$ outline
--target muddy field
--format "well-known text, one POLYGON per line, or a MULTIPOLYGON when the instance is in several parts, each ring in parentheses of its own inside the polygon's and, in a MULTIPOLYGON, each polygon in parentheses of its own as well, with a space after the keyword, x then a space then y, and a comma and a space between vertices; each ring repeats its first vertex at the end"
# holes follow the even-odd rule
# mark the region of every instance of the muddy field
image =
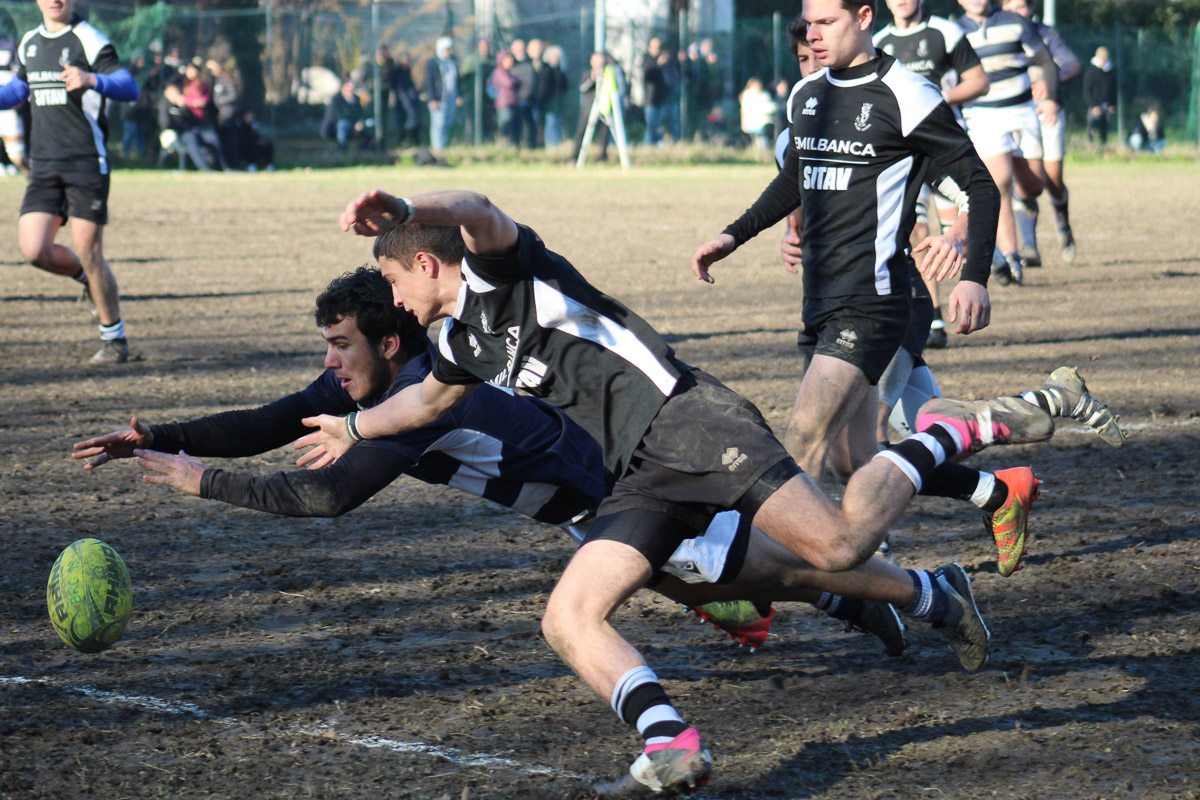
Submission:
MULTIPOLYGON (((640 743, 551 653, 538 632, 540 609, 570 550, 562 534, 456 492, 404 481, 340 520, 277 519, 145 485, 131 461, 85 473, 67 455, 73 441, 126 426, 133 412, 152 423, 262 403, 302 387, 319 373, 323 347, 309 314, 314 296, 334 275, 369 260, 369 244, 336 231, 335 216, 354 194, 377 185, 405 194, 441 187, 480 188, 671 337, 679 353, 753 398, 781 430, 797 384, 798 280, 776 264, 777 233, 766 234, 718 268, 716 286, 697 284, 685 269, 690 252, 747 206, 771 175, 768 167, 575 171, 533 167, 435 171, 385 170, 226 176, 117 173, 106 245, 121 285, 136 362, 108 368, 83 363, 95 348, 95 328, 71 283, 19 264, 14 224, 23 186, 12 178, 0 182, 0 320, 0 531, 0 798, 549 798, 586 796, 587 781, 623 771, 640 743), (90 657, 65 648, 45 617, 45 579, 58 550, 83 535, 106 539, 122 553, 134 578, 134 616, 125 637, 109 652, 90 657)), ((1055 365, 1079 365, 1093 391, 1124 416, 1130 444, 1116 451, 1071 423, 1048 445, 989 451, 976 459, 984 467, 1030 464, 1044 481, 1025 570, 1003 580, 976 511, 951 502, 918 500, 892 537, 905 565, 927 568, 955 559, 966 565, 994 637, 990 664, 975 676, 962 673, 939 635, 912 629, 907 654, 889 661, 873 638, 848 633, 807 606, 782 605, 768 647, 750 655, 688 618, 680 607, 643 592, 617 622, 642 647, 686 718, 705 732, 718 764, 704 798, 1199 798, 1200 457, 1200 170, 1188 163, 1075 165, 1069 172, 1080 259, 1067 267, 1046 242, 1047 267, 1029 273, 1027 287, 993 287, 993 327, 928 356, 947 395, 970 397, 1036 388, 1055 365)), ((294 453, 286 449, 248 460, 252 470, 287 469, 294 453)))

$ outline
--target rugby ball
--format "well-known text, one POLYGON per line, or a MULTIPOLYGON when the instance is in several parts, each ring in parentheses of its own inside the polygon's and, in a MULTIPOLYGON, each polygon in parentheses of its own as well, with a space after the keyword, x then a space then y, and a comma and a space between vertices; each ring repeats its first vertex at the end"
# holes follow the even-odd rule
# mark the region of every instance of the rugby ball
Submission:
POLYGON ((127 569, 119 554, 109 544, 94 538, 85 538, 72 543, 58 557, 54 563, 47 584, 47 605, 50 619, 58 635, 68 646, 85 653, 96 653, 108 648, 121 637, 130 618, 132 603, 132 587, 127 569))

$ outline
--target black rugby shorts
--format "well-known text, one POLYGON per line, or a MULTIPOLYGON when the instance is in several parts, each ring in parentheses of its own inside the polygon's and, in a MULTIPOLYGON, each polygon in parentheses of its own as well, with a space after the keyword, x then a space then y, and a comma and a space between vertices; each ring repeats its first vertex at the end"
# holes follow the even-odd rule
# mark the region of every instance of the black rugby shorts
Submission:
POLYGON ((829 356, 849 363, 863 372, 871 385, 875 386, 908 333, 910 314, 910 300, 907 293, 881 296, 856 296, 804 299, 802 317, 805 326, 798 335, 798 346, 808 362, 815 355, 829 356))
POLYGON ((102 225, 107 224, 110 175, 91 172, 60 172, 41 174, 35 172, 30 178, 19 214, 40 212, 58 215, 63 219, 76 218, 102 225))

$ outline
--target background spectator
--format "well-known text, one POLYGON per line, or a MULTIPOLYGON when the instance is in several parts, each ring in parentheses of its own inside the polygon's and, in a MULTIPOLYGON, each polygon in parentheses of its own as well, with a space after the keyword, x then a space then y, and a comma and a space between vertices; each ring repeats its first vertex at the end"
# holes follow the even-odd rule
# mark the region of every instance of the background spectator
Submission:
POLYGON ((245 165, 248 171, 255 172, 261 169, 268 171, 274 171, 274 156, 275 152, 274 143, 263 136, 258 126, 252 111, 247 109, 240 112, 240 134, 238 138, 239 149, 238 162, 245 165))
POLYGON ((533 142, 529 147, 536 147, 537 135, 537 127, 534 117, 534 99, 537 89, 537 79, 536 68, 527 54, 524 40, 516 39, 512 42, 510 50, 514 63, 510 69, 517 82, 517 103, 515 109, 515 119, 516 143, 519 147, 522 137, 533 142))
POLYGON ((429 109, 431 150, 440 151, 447 147, 455 120, 457 107, 462 104, 460 89, 460 76, 457 63, 453 53, 453 40, 449 37, 442 37, 437 40, 434 58, 426 63, 424 94, 429 109))
MULTIPOLYGON (((589 68, 583 77, 579 86, 580 98, 580 113, 575 138, 571 163, 576 163, 581 152, 586 128, 598 88, 605 77, 605 73, 608 68, 608 59, 604 53, 596 52, 590 57, 589 68)), ((602 117, 597 120, 592 139, 600 145, 599 161, 606 161, 609 138, 609 130, 602 117)))
POLYGON ((566 75, 562 48, 556 45, 546 48, 544 56, 544 75, 541 85, 541 103, 545 113, 543 139, 545 147, 555 147, 563 141, 563 116, 568 87, 568 80, 566 75))
POLYGON ((482 82, 481 93, 478 99, 481 130, 479 138, 481 142, 490 141, 495 134, 496 126, 494 101, 496 96, 487 83, 497 63, 488 38, 477 39, 475 52, 466 58, 462 66, 462 79, 463 91, 471 100, 473 113, 467 114, 466 125, 466 139, 473 144, 475 140, 475 115, 474 111, 476 74, 482 82))
POLYGON ((396 124, 399 145, 417 147, 421 145, 421 134, 423 119, 420 95, 412 76, 412 67, 407 53, 399 53, 396 58, 392 76, 393 93, 395 98, 396 124))
POLYGON ((750 137, 752 143, 756 149, 771 147, 771 132, 775 117, 777 105, 774 98, 764 87, 762 81, 756 77, 750 77, 739 98, 740 108, 741 130, 750 137))
POLYGON ((1093 135, 1098 136, 1100 145, 1104 146, 1107 141, 1110 115, 1114 112, 1117 96, 1116 77, 1107 47, 1097 47, 1095 55, 1084 72, 1083 87, 1085 101, 1088 107, 1087 126, 1087 137, 1089 142, 1093 141, 1093 135))
POLYGON ((349 77, 343 81, 339 94, 334 95, 327 107, 322 126, 322 135, 325 139, 335 142, 339 150, 344 153, 352 142, 357 142, 365 128, 364 123, 364 109, 355 90, 355 84, 349 77))
POLYGON ((137 55, 129 69, 139 82, 140 90, 139 96, 133 103, 125 104, 124 115, 122 149, 125 156, 145 158, 147 154, 148 135, 153 121, 153 105, 156 98, 160 96, 160 89, 156 86, 153 92, 147 92, 144 83, 145 78, 149 72, 144 56, 137 55))
POLYGON ((219 139, 226 162, 237 167, 239 153, 238 136, 242 121, 240 110, 240 92, 236 80, 223 64, 214 59, 206 61, 206 67, 212 79, 212 101, 216 110, 216 123, 219 139))
POLYGON ((520 147, 521 124, 518 115, 518 94, 520 82, 514 73, 515 59, 511 52, 501 51, 498 64, 489 77, 488 84, 494 95, 494 104, 498 130, 501 135, 507 137, 514 147, 520 147))
POLYGON ((1129 138, 1129 144, 1132 149, 1137 150, 1156 153, 1161 153, 1166 145, 1165 133, 1162 127, 1160 109, 1156 106, 1150 106, 1145 112, 1140 115, 1129 138))
POLYGON ((645 119, 646 127, 643 143, 647 145, 655 145, 661 142, 669 87, 663 69, 666 54, 663 52, 661 39, 654 37, 649 40, 646 52, 642 55, 641 74, 643 84, 645 119))
POLYGON ((212 170, 214 161, 223 171, 229 168, 223 154, 215 124, 216 114, 210 86, 204 79, 198 64, 190 61, 184 68, 182 79, 170 81, 164 90, 164 96, 178 111, 169 115, 170 127, 177 133, 179 142, 197 169, 204 171, 212 170))

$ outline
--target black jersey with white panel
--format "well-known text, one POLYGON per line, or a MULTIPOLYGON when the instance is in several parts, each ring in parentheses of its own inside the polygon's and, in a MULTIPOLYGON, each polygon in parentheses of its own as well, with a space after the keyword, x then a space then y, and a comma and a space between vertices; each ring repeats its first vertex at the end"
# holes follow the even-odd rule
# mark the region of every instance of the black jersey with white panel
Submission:
POLYGON ((915 220, 915 198, 924 179, 951 199, 968 198, 970 249, 962 277, 987 285, 998 210, 998 195, 989 174, 935 86, 904 68, 894 57, 882 55, 863 64, 841 70, 821 70, 795 85, 788 106, 792 137, 781 172, 746 213, 724 230, 740 245, 802 205, 804 221, 803 288, 805 298, 898 294, 908 290, 911 275, 908 239, 915 220))
POLYGON ((64 172, 108 172, 106 100, 95 88, 68 92, 61 76, 64 67, 73 66, 92 73, 111 74, 120 68, 116 50, 105 35, 85 21, 75 18, 69 26, 52 33, 42 25, 24 35, 19 46, 20 69, 17 76, 29 84, 31 113, 31 169, 37 174, 64 172))
POLYGON ((432 370, 436 379, 449 384, 490 383, 527 392, 562 410, 601 444, 605 466, 614 480, 628 468, 632 453, 687 367, 676 359, 671 348, 651 326, 619 302, 596 289, 562 256, 549 250, 530 228, 518 225, 518 242, 507 252, 485 255, 468 253, 462 264, 463 281, 453 316, 444 323, 439 340, 440 357, 432 370))
POLYGON ((901 29, 892 24, 876 33, 873 40, 876 47, 900 61, 907 69, 927 79, 936 86, 940 86, 942 79, 951 70, 961 76, 965 71, 980 65, 980 60, 961 28, 947 18, 931 15, 915 25, 905 29, 901 29))

